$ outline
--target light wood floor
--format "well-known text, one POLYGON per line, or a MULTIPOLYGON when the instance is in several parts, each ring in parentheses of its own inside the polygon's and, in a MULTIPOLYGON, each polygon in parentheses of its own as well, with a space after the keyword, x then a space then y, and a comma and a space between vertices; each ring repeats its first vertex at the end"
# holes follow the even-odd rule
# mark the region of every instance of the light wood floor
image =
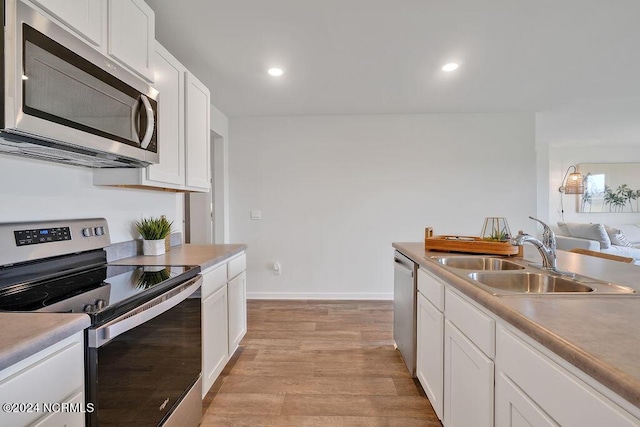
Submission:
POLYGON ((203 426, 422 426, 437 427, 441 426, 420 386, 412 379, 393 345, 392 334, 392 301, 283 301, 249 300, 248 305, 248 331, 240 347, 204 400, 203 426))

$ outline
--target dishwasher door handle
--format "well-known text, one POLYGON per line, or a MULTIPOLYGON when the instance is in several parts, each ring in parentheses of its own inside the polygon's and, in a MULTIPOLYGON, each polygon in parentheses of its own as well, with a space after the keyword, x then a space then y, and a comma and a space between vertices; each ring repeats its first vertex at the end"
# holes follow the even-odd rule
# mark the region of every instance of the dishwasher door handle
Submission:
POLYGON ((410 277, 413 277, 413 269, 408 267, 397 258, 394 258, 394 266, 395 270, 410 277))

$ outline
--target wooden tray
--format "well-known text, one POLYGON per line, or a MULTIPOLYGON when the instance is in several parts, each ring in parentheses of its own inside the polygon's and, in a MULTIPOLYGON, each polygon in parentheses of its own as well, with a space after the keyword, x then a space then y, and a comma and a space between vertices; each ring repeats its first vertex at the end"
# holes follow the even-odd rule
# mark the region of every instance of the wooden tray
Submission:
POLYGON ((439 235, 440 236, 425 237, 425 249, 427 250, 486 254, 503 255, 510 256, 517 255, 522 256, 522 246, 514 246, 508 242, 499 242, 483 240, 482 238, 473 236, 461 236, 439 235))

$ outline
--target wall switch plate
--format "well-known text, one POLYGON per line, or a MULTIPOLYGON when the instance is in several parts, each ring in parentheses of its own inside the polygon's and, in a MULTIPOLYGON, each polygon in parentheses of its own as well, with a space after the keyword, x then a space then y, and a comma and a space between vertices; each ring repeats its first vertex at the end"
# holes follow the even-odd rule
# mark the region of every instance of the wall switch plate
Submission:
POLYGON ((250 219, 253 220, 261 220, 262 215, 261 210, 251 210, 250 213, 250 219))

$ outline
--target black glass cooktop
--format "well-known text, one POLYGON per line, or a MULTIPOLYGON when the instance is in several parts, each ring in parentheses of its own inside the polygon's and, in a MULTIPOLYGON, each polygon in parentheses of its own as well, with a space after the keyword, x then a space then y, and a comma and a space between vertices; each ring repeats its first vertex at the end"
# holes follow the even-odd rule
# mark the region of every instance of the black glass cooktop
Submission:
POLYGON ((38 279, 34 278, 20 283, 6 284, 0 287, 0 311, 38 311, 45 312, 86 313, 90 315, 94 324, 116 316, 172 288, 197 275, 200 271, 200 266, 126 266, 101 265, 52 278, 38 279))

